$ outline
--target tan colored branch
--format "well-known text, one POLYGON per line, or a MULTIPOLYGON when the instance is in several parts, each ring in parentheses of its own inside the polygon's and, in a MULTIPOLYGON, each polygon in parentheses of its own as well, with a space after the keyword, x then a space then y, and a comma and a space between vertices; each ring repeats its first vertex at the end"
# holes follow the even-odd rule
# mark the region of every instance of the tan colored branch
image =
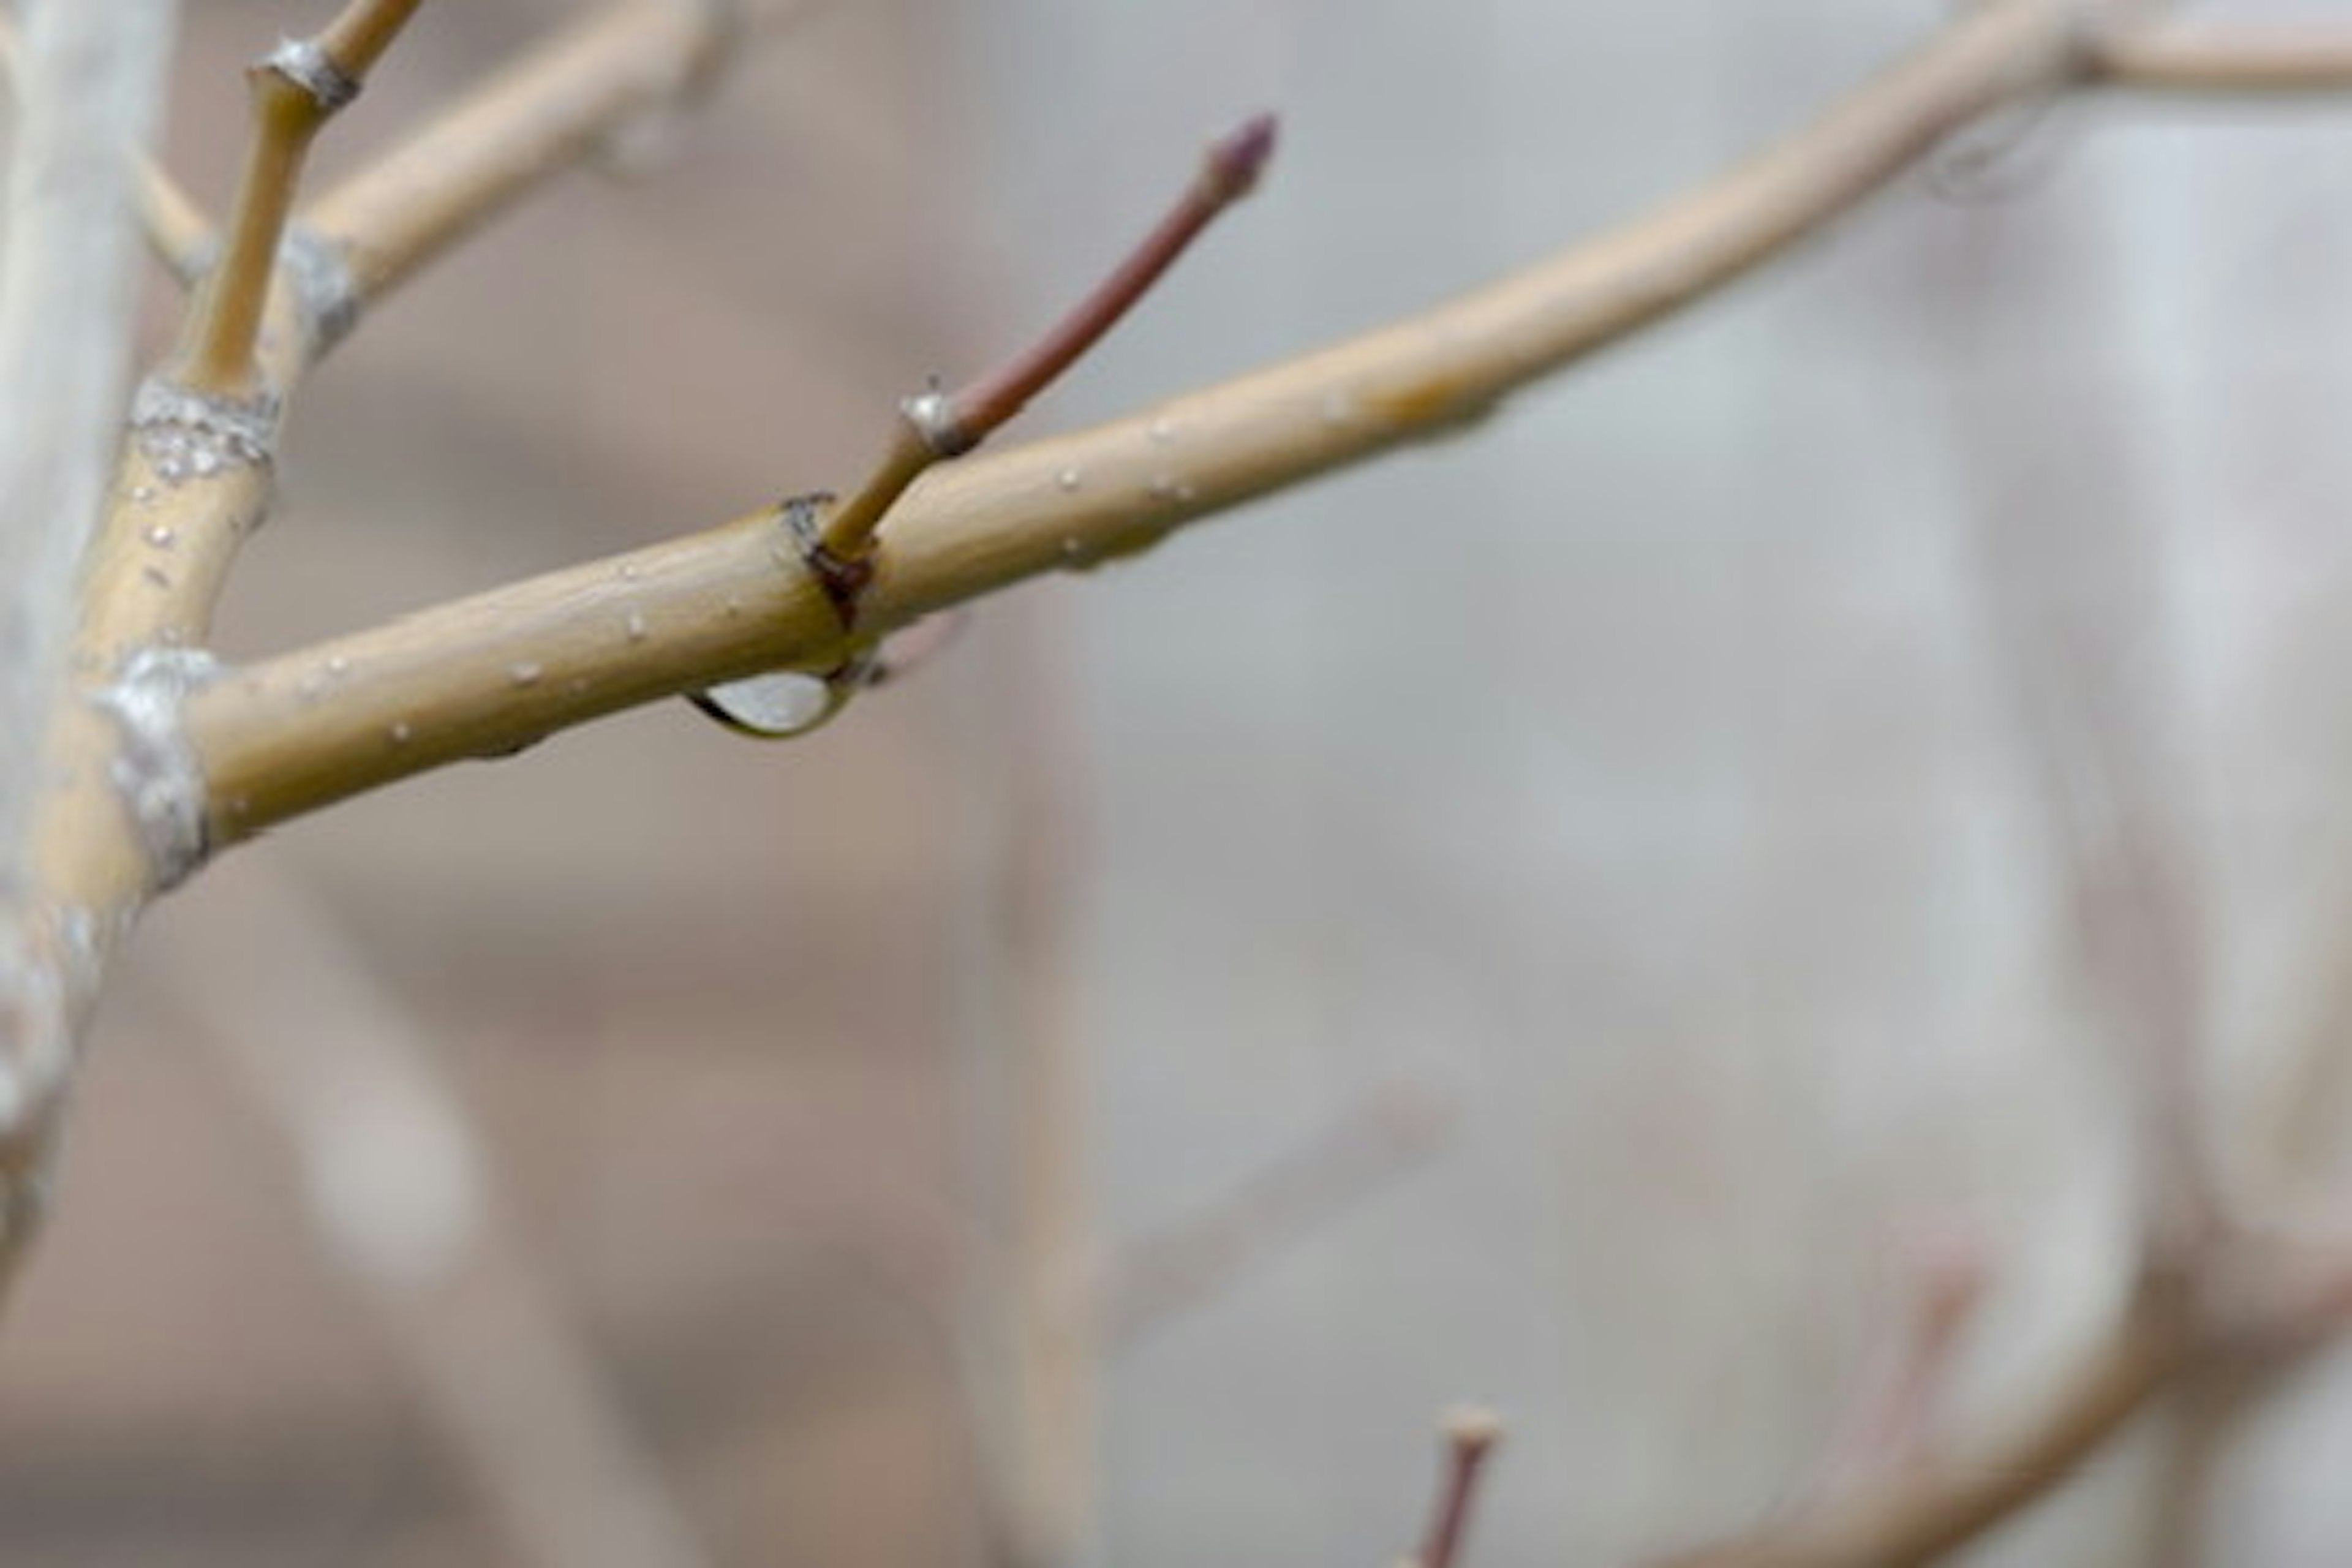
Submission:
POLYGON ((2096 43, 2092 66, 2100 80, 2137 89, 2221 96, 2249 96, 2338 92, 2352 89, 2352 31, 2340 26, 2262 29, 2210 24, 2169 24, 2119 30, 2096 43))
POLYGON ((378 162, 323 195, 303 213, 302 225, 341 253, 358 309, 374 301, 464 235, 596 148, 634 120, 673 105, 719 65, 753 28, 776 25, 804 8, 792 0, 762 0, 731 6, 689 0, 623 0, 557 37, 499 74, 378 162))
MULTIPOLYGON (((1882 186, 1957 127, 2005 102, 2073 79, 2084 67, 2078 7, 2057 0, 1992 0, 1778 148, 1642 221, 1430 313, 1097 429, 934 471, 899 501, 862 608, 861 630, 878 631, 1045 572, 1087 565, 1147 546, 1183 524, 1408 442, 1443 436, 1487 413, 1511 390, 1627 335, 1746 274, 1882 186)), ((214 792, 214 828, 226 839, 450 760, 511 752, 563 727, 647 700, 786 666, 830 668, 844 652, 833 607, 764 514, 628 556, 554 574, 261 664, 199 695, 190 710, 194 737, 214 792)))
POLYGON ((353 0, 316 40, 285 43, 249 71, 255 126, 222 257, 196 299, 187 349, 173 378, 202 395, 247 400, 271 393, 255 353, 277 273, 280 245, 310 147, 326 122, 359 93, 368 72, 422 0, 353 0))

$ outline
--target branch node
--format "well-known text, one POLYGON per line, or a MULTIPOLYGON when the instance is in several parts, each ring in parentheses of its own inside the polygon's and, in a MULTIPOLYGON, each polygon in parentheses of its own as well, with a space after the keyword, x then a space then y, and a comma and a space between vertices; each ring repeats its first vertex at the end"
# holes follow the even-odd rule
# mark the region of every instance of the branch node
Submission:
POLYGON ((929 451, 938 459, 946 460, 959 457, 978 447, 984 432, 974 432, 960 418, 953 401, 935 385, 914 396, 902 400, 900 406, 904 417, 929 451))
POLYGON ((134 396, 129 425, 138 448, 158 478, 174 486, 194 479, 211 479, 238 468, 265 466, 273 458, 281 409, 278 398, 268 392, 246 398, 206 393, 160 376, 148 378, 134 396))
POLYGON ((91 704, 117 721, 123 741, 110 767, 110 778, 125 805, 159 889, 173 888, 203 864, 209 851, 207 789, 201 763, 183 721, 187 695, 217 677, 219 662, 204 650, 155 646, 136 649, 124 659, 113 684, 91 694, 91 704))
POLYGON ((835 500, 831 493, 819 491, 791 498, 779 504, 777 516, 792 537, 797 557, 819 584, 845 634, 856 629, 863 596, 873 579, 875 567, 869 552, 847 554, 832 548, 818 521, 819 512, 835 500))
POLYGON ((307 94, 324 115, 332 115, 349 105, 361 92, 362 81, 342 68, 317 39, 283 38, 273 51, 260 62, 260 68, 273 72, 307 94))
POLYGON ((318 360, 341 342, 358 323, 362 300, 343 246, 306 223, 290 223, 281 240, 278 254, 279 273, 296 300, 306 333, 310 358, 318 360))

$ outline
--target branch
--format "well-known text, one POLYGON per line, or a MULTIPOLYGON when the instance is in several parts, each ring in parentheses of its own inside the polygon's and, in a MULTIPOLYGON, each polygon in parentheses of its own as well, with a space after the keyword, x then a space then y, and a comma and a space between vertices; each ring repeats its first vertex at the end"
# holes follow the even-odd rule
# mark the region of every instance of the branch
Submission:
MULTIPOLYGON (((1101 562, 1149 545, 1183 524, 1408 442, 1440 437, 1490 411, 1507 393, 1662 318, 1748 272, 1884 185, 1955 128, 2007 101, 2076 79, 2085 63, 2077 6, 2056 0, 1991 0, 1779 148, 1643 221, 1427 314, 1103 427, 932 473, 899 502, 861 609, 861 633, 877 633, 1039 574, 1101 562)), ((190 729, 213 793, 212 827, 224 841, 390 781, 465 757, 509 753, 563 727, 644 701, 783 667, 828 669, 843 662, 843 633, 826 595, 767 513, 626 556, 550 574, 260 664, 196 695, 190 729), (314 700, 331 669, 337 700, 314 700)))
POLYGON ((2058 1486, 2214 1341, 2194 1332, 2192 1321, 2170 1291, 2143 1290, 2119 1324, 2054 1386, 2041 1409, 2011 1431, 1972 1447, 1956 1447, 1929 1464, 1895 1472, 1883 1485, 1831 1500, 1819 1508, 1727 1542, 1654 1560, 1649 1568, 1878 1568, 1925 1563, 1979 1535, 2058 1486))
POLYGON ((78 564, 98 514, 119 412, 131 333, 133 273, 128 166, 120 149, 144 143, 161 99, 176 8, 167 0, 31 0, 24 6, 26 69, 6 193, 5 261, 0 259, 0 731, 13 756, 0 770, 0 1280, 14 1268, 36 1216, 94 945, 104 937, 42 898, 37 829, 46 777, 24 758, 37 755, 69 668, 78 564))
MULTIPOLYGON (((210 261, 216 237, 202 210, 164 170, 133 145, 127 148, 127 154, 133 162, 140 218, 152 253, 184 285, 195 282, 210 261)), ((0 12, 0 72, 12 97, 22 92, 26 76, 18 31, 12 17, 0 12)))
POLYGON ((286 42, 248 72, 256 123, 223 254, 200 293, 192 315, 190 342, 174 378, 200 395, 247 400, 269 393, 255 353, 294 196, 311 144, 329 120, 360 94, 367 75, 422 0, 351 0, 343 12, 314 40, 286 42))
POLYGON ((417 1020, 384 987, 326 905, 297 881, 255 867, 210 923, 179 922, 144 959, 155 960, 174 1003, 217 1049, 221 1067, 281 1131, 319 1248, 332 1264, 410 1387, 425 1421, 505 1537, 511 1561, 541 1568, 703 1568, 709 1560, 580 1324, 499 1204, 492 1159, 417 1020))
POLYGON ((1412 1568, 1460 1568, 1461 1552, 1484 1464, 1502 1436, 1502 1422, 1493 1411, 1478 1406, 1460 1406, 1447 1412, 1441 1424, 1445 1450, 1444 1470, 1424 1543, 1410 1563, 1412 1568))
POLYGON ((352 312, 372 304, 488 218, 581 160, 632 121, 671 104, 709 78, 751 33, 801 14, 808 0, 622 0, 502 70, 383 159, 320 196, 302 215, 301 226, 335 250, 348 274, 352 312))
POLYGON ((2352 33, 2342 27, 2269 27, 2259 31, 2237 26, 2170 24, 2119 30, 2096 41, 2090 64, 2099 79, 2117 86, 2174 93, 2235 96, 2339 92, 2352 88, 2352 33))

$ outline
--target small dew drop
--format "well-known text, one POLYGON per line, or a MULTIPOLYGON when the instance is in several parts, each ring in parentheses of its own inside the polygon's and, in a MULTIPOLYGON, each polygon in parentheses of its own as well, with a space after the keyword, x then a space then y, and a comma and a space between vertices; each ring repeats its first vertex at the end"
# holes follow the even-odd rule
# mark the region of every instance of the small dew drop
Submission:
POLYGON ((134 503, 142 505, 151 504, 155 499, 157 493, 152 487, 142 484, 133 487, 130 492, 130 498, 134 503))
POLYGON ((241 820, 249 816, 251 812, 251 804, 248 797, 238 795, 231 798, 227 803, 226 810, 233 818, 241 820))
POLYGON ((1194 486, 1187 482, 1179 482, 1174 489, 1173 497, 1179 502, 1189 503, 1196 500, 1198 493, 1194 486))
POLYGON ((647 623, 642 611, 633 609, 627 615, 625 625, 627 637, 630 642, 643 642, 649 634, 647 623))
POLYGON ((635 563, 624 563, 619 568, 618 574, 624 581, 636 581, 641 575, 641 568, 635 563))
POLYGON ((387 731, 389 741, 395 745, 404 745, 411 740, 414 732, 411 725, 405 721, 395 721, 387 731))
POLYGON ((147 544, 161 549, 169 549, 175 544, 177 536, 174 529, 159 523, 147 529, 143 536, 147 544))
POLYGON ((1079 470, 1074 468, 1066 468, 1057 473, 1055 481, 1059 489, 1066 493, 1076 492, 1083 485, 1083 479, 1079 470))
POLYGON ((1180 488, 1178 482, 1171 476, 1163 474, 1154 477, 1148 484, 1147 492, 1152 500, 1164 501, 1177 499, 1180 488))
POLYGON ((1173 441, 1177 433, 1177 427, 1173 422, 1165 418, 1153 420, 1149 428, 1150 438, 1156 444, 1166 445, 1173 441))
POLYGON ((545 672, 541 665, 531 662, 525 662, 513 665, 509 671, 509 683, 518 688, 531 687, 540 681, 545 672))
POLYGON ((208 447, 199 447, 188 458, 188 470, 197 477, 210 477, 219 472, 222 467, 222 460, 217 453, 208 447))
POLYGON ((1343 392, 1332 391, 1325 395, 1320 403, 1320 416, 1326 425, 1336 426, 1349 423, 1355 416, 1355 407, 1352 398, 1343 392))
POLYGON ((1064 536, 1059 542, 1058 547, 1060 554, 1066 560, 1076 561, 1083 558, 1086 551, 1085 542, 1079 536, 1064 536))
POLYGON ((325 668, 329 676, 335 678, 341 678, 349 673, 351 667, 350 660, 345 656, 336 655, 327 658, 325 668))

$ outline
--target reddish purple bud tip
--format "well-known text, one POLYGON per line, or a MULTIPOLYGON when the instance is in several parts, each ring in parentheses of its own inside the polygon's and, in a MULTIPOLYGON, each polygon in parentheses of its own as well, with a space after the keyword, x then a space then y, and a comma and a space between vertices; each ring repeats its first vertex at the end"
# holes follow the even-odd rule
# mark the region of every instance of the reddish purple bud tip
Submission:
POLYGON ((1204 162, 1204 180, 1220 202, 1230 202, 1248 194, 1255 184, 1276 148, 1278 121, 1271 112, 1255 115, 1212 142, 1204 162))

